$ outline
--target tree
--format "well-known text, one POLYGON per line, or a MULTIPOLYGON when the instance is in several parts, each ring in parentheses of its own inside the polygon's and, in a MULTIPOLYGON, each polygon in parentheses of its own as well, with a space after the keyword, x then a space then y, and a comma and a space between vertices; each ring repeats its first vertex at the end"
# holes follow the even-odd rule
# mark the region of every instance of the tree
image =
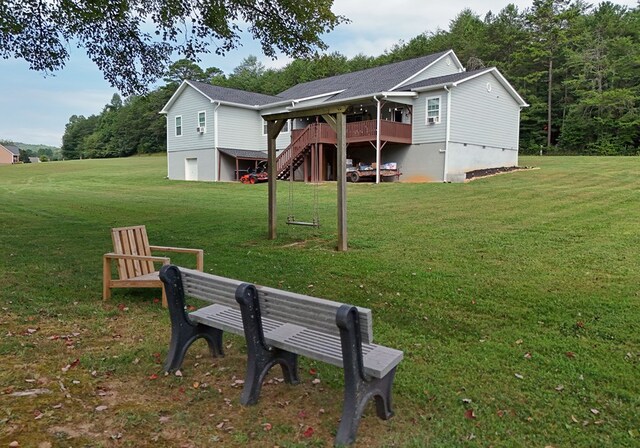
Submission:
POLYGON ((196 59, 199 54, 210 52, 212 45, 216 54, 224 54, 240 44, 241 25, 259 42, 265 55, 274 57, 278 50, 289 56, 297 57, 311 54, 327 47, 320 37, 347 19, 336 15, 330 10, 334 0, 277 0, 256 2, 240 0, 189 2, 177 2, 173 0, 135 0, 123 1, 101 0, 62 0, 54 1, 32 0, 5 0, 0 3, 0 57, 24 59, 34 71, 50 72, 62 69, 69 58, 68 47, 73 43, 84 49, 89 57, 102 71, 106 80, 126 95, 147 90, 146 86, 165 74, 172 53, 176 52, 190 59, 196 59), (146 31, 149 23, 153 23, 156 29, 150 33, 146 31))

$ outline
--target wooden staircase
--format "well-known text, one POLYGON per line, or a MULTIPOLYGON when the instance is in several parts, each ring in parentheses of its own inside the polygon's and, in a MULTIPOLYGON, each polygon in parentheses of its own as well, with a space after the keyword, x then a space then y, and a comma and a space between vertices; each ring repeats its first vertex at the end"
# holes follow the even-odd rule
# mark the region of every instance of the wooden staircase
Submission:
POLYGON ((315 124, 311 124, 304 129, 292 142, 292 143, 279 154, 276 160, 277 174, 277 180, 285 180, 289 179, 292 169, 294 171, 301 166, 305 159, 304 155, 306 150, 316 141, 317 128, 319 125, 315 124))

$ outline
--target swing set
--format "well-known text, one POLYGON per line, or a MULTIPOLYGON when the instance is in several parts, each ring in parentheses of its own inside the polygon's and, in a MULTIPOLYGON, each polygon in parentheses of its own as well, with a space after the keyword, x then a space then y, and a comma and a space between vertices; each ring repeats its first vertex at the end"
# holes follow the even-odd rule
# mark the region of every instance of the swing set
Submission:
MULTIPOLYGON (((326 122, 337 134, 337 217, 337 251, 347 251, 347 218, 346 185, 346 112, 349 106, 345 105, 333 106, 315 107, 270 114, 262 116, 267 122, 268 171, 268 239, 276 239, 277 221, 277 185, 276 140, 286 121, 293 118, 321 116, 326 122)), ((314 208, 312 220, 308 221, 297 220, 291 212, 287 219, 287 224, 297 226, 319 227, 318 208, 318 183, 314 187, 314 208)), ((290 184, 291 198, 291 205, 293 199, 292 184, 290 184)), ((315 170, 319 170, 319 163, 314 163, 315 170)), ((290 172, 290 182, 293 181, 293 172, 290 172)), ((314 145, 317 153, 318 145, 314 145)), ((319 171, 316 178, 319 179, 319 171)))
POLYGON ((319 143, 318 132, 318 120, 316 117, 315 138, 315 144, 311 147, 312 168, 311 179, 315 180, 313 188, 313 198, 312 221, 299 221, 295 219, 294 212, 294 189, 293 185, 294 181, 294 167, 292 162, 290 166, 289 183, 289 193, 288 197, 289 201, 289 211, 286 222, 287 225, 298 226, 302 226, 318 228, 320 227, 319 213, 319 196, 318 191, 319 187, 321 170, 319 162, 318 143, 319 143))

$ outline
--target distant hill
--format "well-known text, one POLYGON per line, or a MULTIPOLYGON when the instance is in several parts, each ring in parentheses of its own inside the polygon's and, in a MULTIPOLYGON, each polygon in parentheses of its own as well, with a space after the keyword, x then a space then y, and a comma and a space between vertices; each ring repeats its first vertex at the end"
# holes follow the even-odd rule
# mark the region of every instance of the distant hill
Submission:
POLYGON ((49 150, 50 150, 55 153, 55 152, 60 151, 60 147, 38 144, 31 144, 19 142, 15 142, 15 145, 21 149, 25 150, 26 151, 31 151, 37 154, 40 149, 49 150))
MULTIPOLYGON (((26 157, 39 157, 43 160, 62 160, 62 155, 60 147, 53 146, 40 144, 30 144, 26 143, 9 141, 0 139, 0 143, 5 142, 16 146, 26 153, 26 157)), ((21 154, 21 161, 22 159, 22 152, 21 154)))

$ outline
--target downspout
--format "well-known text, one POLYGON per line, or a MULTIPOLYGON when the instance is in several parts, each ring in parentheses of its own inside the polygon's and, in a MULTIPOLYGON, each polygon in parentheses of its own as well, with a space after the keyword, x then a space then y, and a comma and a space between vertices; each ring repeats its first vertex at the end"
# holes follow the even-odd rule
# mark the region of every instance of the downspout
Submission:
POLYGON ((214 171, 215 181, 220 181, 220 164, 218 148, 219 143, 218 124, 218 109, 221 105, 221 101, 218 101, 214 109, 214 171))
POLYGON ((374 95, 373 98, 377 104, 376 130, 376 184, 380 184, 380 149, 381 139, 380 135, 381 115, 381 103, 379 99, 374 95))
POLYGON ((443 86, 447 93, 447 109, 446 120, 445 143, 445 148, 443 174, 443 181, 447 183, 448 162, 449 142, 450 138, 451 108, 451 91, 447 86, 443 86))

